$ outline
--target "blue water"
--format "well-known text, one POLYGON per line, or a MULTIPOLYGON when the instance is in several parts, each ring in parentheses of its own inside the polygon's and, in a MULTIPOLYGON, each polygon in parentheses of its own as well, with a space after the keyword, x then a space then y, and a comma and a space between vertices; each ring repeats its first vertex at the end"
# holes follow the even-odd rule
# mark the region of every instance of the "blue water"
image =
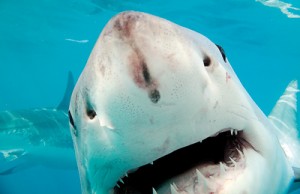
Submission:
MULTIPOLYGON (((208 0, 204 1, 156 0, 141 1, 137 0, 66 0, 62 1, 54 0, 0 0, 0 110, 9 110, 28 109, 38 107, 54 107, 58 105, 64 93, 68 71, 71 70, 77 79, 101 30, 109 19, 118 12, 125 10, 138 10, 154 14, 163 17, 181 25, 200 32, 224 48, 231 63, 241 81, 250 94, 263 111, 268 114, 288 83, 293 79, 300 79, 300 17, 300 11, 291 9, 281 10, 275 5, 269 6, 254 0, 208 0)), ((76 170, 49 169, 41 166, 25 170, 19 173, 0 177, 0 194, 39 194, 43 193, 48 194, 80 193, 79 178, 76 170)), ((293 7, 300 8, 300 2, 296 0, 283 1, 290 3, 293 7)))

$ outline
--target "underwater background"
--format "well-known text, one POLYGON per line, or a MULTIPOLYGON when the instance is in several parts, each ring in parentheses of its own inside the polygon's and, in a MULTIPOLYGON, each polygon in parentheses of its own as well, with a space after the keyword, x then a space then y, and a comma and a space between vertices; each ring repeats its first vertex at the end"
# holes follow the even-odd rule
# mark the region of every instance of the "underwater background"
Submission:
MULTIPOLYGON (((147 12, 167 19, 181 25, 199 32, 223 47, 233 68, 244 86, 264 113, 268 115, 289 82, 294 79, 300 80, 300 0, 294 0, 204 0, 123 0, 16 0, 0 0, 0 111, 14 111, 27 109, 57 107, 64 95, 68 77, 68 71, 72 72, 76 81, 84 67, 95 42, 106 22, 117 13, 126 10, 134 10, 147 12)), ((0 176, 0 194, 63 194, 67 193, 80 194, 80 186, 78 173, 76 169, 64 169, 50 168, 38 165, 21 171, 17 173, 8 173, 0 176)), ((300 190, 294 190, 293 194, 300 193, 300 190)), ((299 112, 297 116, 299 122, 299 112)))

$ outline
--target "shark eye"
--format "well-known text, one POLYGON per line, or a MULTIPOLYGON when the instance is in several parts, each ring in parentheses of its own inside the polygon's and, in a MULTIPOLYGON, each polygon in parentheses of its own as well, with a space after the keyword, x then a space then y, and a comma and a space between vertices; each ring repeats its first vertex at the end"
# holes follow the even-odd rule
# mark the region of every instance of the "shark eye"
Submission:
POLYGON ((220 46, 216 44, 216 45, 221 53, 221 54, 223 58, 224 62, 227 62, 225 53, 224 49, 220 46))
POLYGON ((97 114, 96 113, 93 109, 87 109, 86 115, 87 113, 87 115, 91 120, 94 119, 97 114))
POLYGON ((207 56, 206 55, 203 61, 205 67, 207 67, 211 65, 211 59, 207 56))

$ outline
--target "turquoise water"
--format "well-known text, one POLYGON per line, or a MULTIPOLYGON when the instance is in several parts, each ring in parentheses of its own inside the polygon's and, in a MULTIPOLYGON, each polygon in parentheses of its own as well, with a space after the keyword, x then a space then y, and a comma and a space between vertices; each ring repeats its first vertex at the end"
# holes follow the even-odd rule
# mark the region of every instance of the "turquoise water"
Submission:
MULTIPOLYGON (((76 80, 77 79, 102 28, 109 19, 118 12, 126 10, 138 10, 154 14, 170 20, 181 25, 200 32, 224 48, 231 63, 241 81, 250 94, 263 111, 268 114, 288 83, 293 79, 300 79, 300 11, 290 8, 283 9, 290 3, 295 8, 300 8, 300 1, 293 0, 268 4, 264 1, 246 0, 208 0, 204 1, 196 0, 192 1, 166 0, 161 1, 155 0, 149 1, 129 0, 125 1, 117 0, 67 0, 63 1, 53 0, 18 0, 0 0, 0 110, 13 110, 49 107, 56 107, 63 96, 67 79, 68 71, 72 71, 76 80)), ((80 193, 79 177, 76 170, 59 169, 38 166, 29 168, 18 173, 0 176, 0 194, 14 194, 29 193, 34 194, 49 193, 80 193)))

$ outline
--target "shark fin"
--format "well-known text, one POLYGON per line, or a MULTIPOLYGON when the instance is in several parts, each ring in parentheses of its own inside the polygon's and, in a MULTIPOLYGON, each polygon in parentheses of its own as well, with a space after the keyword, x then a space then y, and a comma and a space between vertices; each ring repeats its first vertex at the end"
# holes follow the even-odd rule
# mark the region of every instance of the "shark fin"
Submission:
POLYGON ((26 155, 26 152, 22 149, 14 149, 12 150, 0 150, 1 160, 3 160, 7 162, 10 162, 22 157, 22 156, 26 155))
POLYGON ((12 167, 7 169, 6 169, 2 171, 0 171, 0 175, 3 176, 4 175, 8 175, 14 173, 14 169, 17 167, 12 167))
POLYGON ((28 163, 26 159, 27 157, 27 152, 24 151, 26 150, 20 149, 15 149, 11 150, 0 150, 0 176, 3 175, 8 175, 20 171, 29 167, 33 166, 32 164, 28 163))
POLYGON ((284 93, 277 102, 275 106, 268 117, 270 121, 273 125, 275 130, 274 130, 287 157, 289 162, 294 170, 295 180, 300 180, 300 175, 299 171, 300 167, 300 143, 299 132, 297 129, 296 117, 297 107, 297 91, 299 93, 297 80, 293 80, 295 81, 290 82, 286 89, 284 93))
POLYGON ((74 86, 74 79, 73 75, 71 71, 69 71, 68 76, 67 86, 65 91, 64 96, 57 108, 59 110, 68 110, 70 100, 74 86))
POLYGON ((35 166, 34 164, 29 162, 25 159, 24 158, 22 159, 13 161, 6 164, 5 165, 1 165, 0 170, 0 176, 3 176, 12 174, 17 173, 24 170, 29 169, 35 166))

